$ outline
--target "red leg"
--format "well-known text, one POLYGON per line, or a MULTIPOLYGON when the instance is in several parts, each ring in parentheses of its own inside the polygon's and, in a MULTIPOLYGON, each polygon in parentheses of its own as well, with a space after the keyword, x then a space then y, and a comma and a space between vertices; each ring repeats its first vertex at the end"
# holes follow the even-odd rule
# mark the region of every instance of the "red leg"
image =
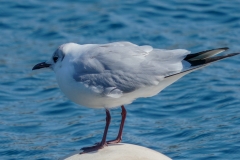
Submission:
POLYGON ((105 148, 103 147, 107 145, 106 140, 107 134, 111 119, 111 117, 110 113, 108 109, 106 109, 106 124, 104 132, 102 139, 102 140, 101 142, 96 144, 95 146, 89 147, 85 147, 80 150, 82 150, 84 151, 79 154, 81 154, 90 152, 95 151, 97 151, 99 149, 105 148))
POLYGON ((124 106, 123 105, 121 106, 122 110, 122 114, 121 112, 122 118, 118 134, 116 139, 115 140, 107 141, 107 145, 108 144, 120 143, 122 139, 122 135, 124 124, 126 118, 127 112, 124 106))

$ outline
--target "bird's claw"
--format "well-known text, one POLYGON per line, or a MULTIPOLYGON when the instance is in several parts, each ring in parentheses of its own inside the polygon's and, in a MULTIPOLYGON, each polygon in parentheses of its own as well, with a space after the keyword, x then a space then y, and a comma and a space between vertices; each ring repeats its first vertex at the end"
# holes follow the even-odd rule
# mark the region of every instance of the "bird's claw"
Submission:
POLYGON ((82 154, 90 152, 96 151, 105 147, 106 146, 107 146, 106 142, 105 144, 97 143, 99 144, 89 147, 85 147, 81 148, 82 152, 78 154, 82 154))

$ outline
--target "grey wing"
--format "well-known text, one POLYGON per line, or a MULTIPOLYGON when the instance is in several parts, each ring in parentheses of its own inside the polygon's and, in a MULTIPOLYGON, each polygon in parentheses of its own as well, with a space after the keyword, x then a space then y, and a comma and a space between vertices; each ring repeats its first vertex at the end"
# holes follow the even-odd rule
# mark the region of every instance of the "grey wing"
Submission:
POLYGON ((156 85, 167 75, 173 72, 172 70, 176 71, 179 66, 181 71, 181 61, 186 56, 179 56, 174 60, 173 53, 162 50, 158 50, 154 49, 150 46, 138 46, 128 42, 116 42, 118 43, 113 43, 101 45, 97 45, 91 48, 86 52, 79 57, 77 61, 74 62, 75 73, 73 76, 75 80, 82 83, 86 86, 90 88, 95 92, 109 97, 117 98, 121 97, 123 93, 127 93, 132 92, 137 89, 143 87, 147 86, 156 85), (166 62, 173 63, 170 65, 166 62))
POLYGON ((167 50, 161 49, 153 49, 148 56, 147 56, 145 61, 144 62, 144 66, 151 66, 148 68, 152 69, 151 73, 152 72, 155 74, 161 75, 165 77, 170 75, 175 74, 182 71, 190 68, 191 66, 191 64, 183 59, 191 52, 184 49, 167 50))

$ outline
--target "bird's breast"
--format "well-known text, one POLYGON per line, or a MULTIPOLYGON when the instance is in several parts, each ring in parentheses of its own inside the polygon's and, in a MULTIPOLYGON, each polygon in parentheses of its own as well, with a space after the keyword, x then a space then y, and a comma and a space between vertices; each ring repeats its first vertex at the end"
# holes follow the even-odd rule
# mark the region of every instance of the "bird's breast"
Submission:
POLYGON ((60 89, 66 96, 68 98, 75 103, 86 107, 93 108, 109 108, 116 107, 120 105, 122 105, 123 104, 119 102, 119 99, 115 99, 107 97, 101 94, 95 92, 88 86, 81 82, 76 81, 73 77, 72 69, 70 68, 66 68, 62 67, 59 71, 54 73, 56 73, 56 78, 60 89))

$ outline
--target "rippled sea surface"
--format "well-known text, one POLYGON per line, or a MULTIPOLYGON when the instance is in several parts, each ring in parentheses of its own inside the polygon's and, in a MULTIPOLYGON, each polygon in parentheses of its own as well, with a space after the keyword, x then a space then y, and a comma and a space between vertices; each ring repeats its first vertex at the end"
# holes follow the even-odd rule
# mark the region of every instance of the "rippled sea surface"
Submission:
MULTIPOLYGON (((36 160, 47 160, 58 159, 85 146, 93 144, 101 139, 105 122, 105 113, 103 109, 95 110, 76 105, 67 99, 59 89, 53 71, 47 70, 31 71, 33 65, 48 59, 59 45, 67 42, 86 43, 104 43, 116 41, 130 41, 140 45, 147 44, 159 48, 173 49, 178 48, 185 48, 194 52, 221 47, 229 47, 229 52, 240 52, 240 22, 239 1, 227 1, 221 0, 207 1, 177 0, 161 1, 155 0, 145 1, 141 0, 125 1, 106 0, 102 1, 74 1, 62 0, 56 1, 38 0, 28 0, 16 1, 2 0, 0 6, 0 156, 0 160, 36 160)), ((142 98, 127 106, 128 114, 122 142, 141 145, 158 151, 174 159, 181 160, 191 159, 200 160, 239 159, 240 151, 240 55, 220 62, 186 76, 167 88, 159 94, 151 98, 142 98)), ((109 140, 116 136, 120 119, 120 108, 111 110, 112 121, 108 136, 109 140)))

